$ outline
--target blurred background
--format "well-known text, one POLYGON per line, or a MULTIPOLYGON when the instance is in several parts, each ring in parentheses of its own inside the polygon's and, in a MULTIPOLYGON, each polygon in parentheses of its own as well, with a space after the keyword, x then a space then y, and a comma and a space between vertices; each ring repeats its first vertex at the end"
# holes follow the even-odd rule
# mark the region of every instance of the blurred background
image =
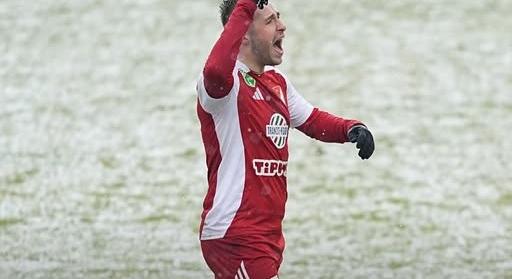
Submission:
MULTIPOLYGON (((512 16, 512 0, 486 0, 424 1, 274 0, 288 28, 285 43, 285 61, 280 69, 287 73, 303 96, 316 106, 336 114, 363 120, 375 134, 376 151, 370 160, 362 162, 352 144, 340 145, 316 142, 297 131, 291 131, 287 215, 284 223, 287 246, 280 278, 512 278, 512 164, 508 161, 512 156, 512 16)), ((206 168, 196 112, 195 81, 221 28, 216 0, 149 0, 143 1, 43 0, 37 1, 1 0, 0 13, 0 278, 212 278, 199 249, 198 228, 206 186, 206 168)))

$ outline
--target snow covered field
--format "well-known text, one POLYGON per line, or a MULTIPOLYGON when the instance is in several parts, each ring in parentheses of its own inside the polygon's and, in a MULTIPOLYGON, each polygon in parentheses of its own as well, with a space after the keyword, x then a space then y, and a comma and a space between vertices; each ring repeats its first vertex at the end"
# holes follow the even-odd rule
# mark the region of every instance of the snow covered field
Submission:
MULTIPOLYGON (((285 227, 287 246, 280 278, 512 278, 512 121, 512 0, 456 0, 452 1, 376 0, 274 0, 288 25, 284 69, 308 101, 330 112, 364 120, 375 134, 377 151, 369 161, 360 161, 353 146, 318 143, 295 131, 290 136, 289 197, 285 227)), ((220 29, 215 0, 32 1, 2 0, 0 10, 0 278, 212 278, 200 254, 197 232, 203 197, 206 190, 205 165, 195 108, 195 80, 220 29)))

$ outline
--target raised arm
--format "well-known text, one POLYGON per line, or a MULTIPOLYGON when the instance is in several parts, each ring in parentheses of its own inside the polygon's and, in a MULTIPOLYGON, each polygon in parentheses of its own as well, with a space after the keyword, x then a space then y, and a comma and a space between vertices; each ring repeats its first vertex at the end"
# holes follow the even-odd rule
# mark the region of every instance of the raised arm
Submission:
POLYGON ((203 72, 205 88, 210 97, 218 99, 227 95, 233 86, 234 80, 232 75, 243 38, 249 27, 253 19, 253 15, 257 8, 257 4, 255 0, 238 0, 238 1, 220 37, 215 44, 208 58, 203 72))

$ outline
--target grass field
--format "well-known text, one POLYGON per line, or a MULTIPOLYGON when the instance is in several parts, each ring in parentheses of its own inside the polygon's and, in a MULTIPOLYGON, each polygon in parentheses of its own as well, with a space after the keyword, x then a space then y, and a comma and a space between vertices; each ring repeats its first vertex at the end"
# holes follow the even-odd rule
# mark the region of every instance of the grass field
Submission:
MULTIPOLYGON (((297 0, 275 0, 288 27, 285 42, 285 63, 281 66, 309 102, 332 113, 362 119, 374 133, 377 150, 369 161, 360 161, 353 146, 318 143, 296 131, 291 132, 287 215, 284 223, 287 246, 280 278, 512 278, 512 164, 508 161, 512 156, 512 0, 399 1, 297 0)), ((206 184, 204 156, 195 109, 195 80, 220 29, 215 0, 32 1, 0 0, 0 278, 212 278, 200 254, 197 231, 206 184)))

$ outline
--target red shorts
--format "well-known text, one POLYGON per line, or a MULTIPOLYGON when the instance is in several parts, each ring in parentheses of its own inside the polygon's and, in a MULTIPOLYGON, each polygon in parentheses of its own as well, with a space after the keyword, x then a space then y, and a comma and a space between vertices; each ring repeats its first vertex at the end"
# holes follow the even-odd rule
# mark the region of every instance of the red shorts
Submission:
POLYGON ((255 237, 246 237, 228 238, 208 240, 202 240, 201 245, 203 256, 208 266, 214 273, 216 279, 264 279, 277 278, 279 268, 282 261, 282 255, 284 247, 284 239, 282 235, 273 235, 275 236, 255 237))

